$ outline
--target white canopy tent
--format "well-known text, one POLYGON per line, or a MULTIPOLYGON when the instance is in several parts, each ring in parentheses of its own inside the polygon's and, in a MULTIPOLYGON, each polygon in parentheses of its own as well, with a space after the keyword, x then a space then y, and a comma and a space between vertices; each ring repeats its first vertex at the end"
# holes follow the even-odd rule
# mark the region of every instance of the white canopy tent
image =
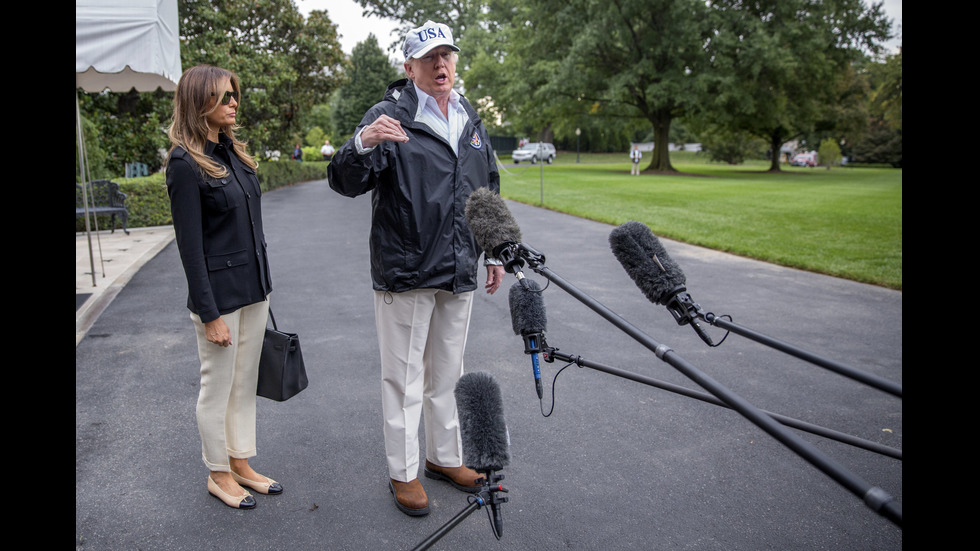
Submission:
POLYGON ((76 0, 76 116, 82 188, 86 207, 86 232, 88 236, 94 287, 95 283, 94 257, 92 251, 88 211, 86 159, 77 93, 79 88, 86 92, 101 92, 105 90, 126 92, 134 88, 138 91, 155 91, 158 87, 166 91, 174 91, 182 72, 180 57, 177 0, 76 0))

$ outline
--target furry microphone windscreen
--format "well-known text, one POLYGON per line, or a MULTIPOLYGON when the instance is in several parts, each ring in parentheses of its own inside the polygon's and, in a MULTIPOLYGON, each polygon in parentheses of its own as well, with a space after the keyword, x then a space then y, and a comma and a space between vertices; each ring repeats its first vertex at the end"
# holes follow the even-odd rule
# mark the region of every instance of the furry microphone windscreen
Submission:
POLYGON ((612 251, 628 274, 648 299, 664 306, 677 289, 685 285, 686 279, 682 272, 647 226, 637 221, 628 221, 612 231, 609 239, 612 251))
POLYGON ((487 188, 479 188, 473 192, 467 200, 464 212, 467 221, 477 243, 484 252, 493 253, 496 247, 504 243, 521 243, 521 233, 520 228, 501 197, 487 188))
POLYGON ((509 302, 513 328, 515 335, 526 335, 546 332, 547 319, 540 286, 534 280, 526 279, 521 282, 514 283, 509 292, 509 302))
POLYGON ((501 392, 497 383, 493 376, 485 372, 465 373, 457 382, 454 392, 457 406, 460 425, 464 464, 477 472, 499 471, 509 463, 509 437, 503 412, 501 392))

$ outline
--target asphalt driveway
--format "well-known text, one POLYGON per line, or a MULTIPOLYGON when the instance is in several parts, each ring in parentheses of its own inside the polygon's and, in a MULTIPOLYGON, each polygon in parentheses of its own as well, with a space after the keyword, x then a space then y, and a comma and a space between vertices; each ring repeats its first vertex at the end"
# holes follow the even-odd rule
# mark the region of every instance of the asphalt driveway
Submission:
MULTIPOLYGON (((175 244, 170 243, 133 276, 76 347, 76 549, 312 549, 345 550, 411 549, 467 506, 465 494, 423 477, 433 511, 425 518, 410 518, 396 510, 387 487, 380 410, 380 376, 368 260, 369 196, 346 199, 318 180, 265 194, 264 209, 274 288, 271 307, 281 328, 299 333, 311 381, 309 389, 286 403, 259 400, 257 470, 278 479, 286 489, 281 496, 259 496, 253 511, 231 511, 207 493, 194 412, 199 381, 196 345, 185 302, 186 288, 175 244)), ((507 296, 511 280, 493 297, 478 291, 467 350, 466 371, 490 371, 500 382, 511 441, 511 464, 503 472, 510 502, 503 505, 504 537, 495 541, 485 511, 477 511, 435 544, 432 549, 615 550, 902 549, 902 529, 734 411, 587 368, 567 367, 557 379, 550 418, 552 379, 564 364, 542 364, 547 396, 539 405, 522 339, 513 334, 507 296)), ((546 255, 548 268, 759 408, 902 449, 902 400, 733 334, 717 348, 708 347, 687 327, 678 327, 665 309, 647 301, 611 254, 607 238, 614 227, 508 201, 526 242, 546 255)), ((665 246, 686 274, 691 295, 708 311, 730 315, 741 325, 902 384, 902 293, 666 241, 665 246)), ((566 353, 699 390, 695 384, 562 289, 552 284, 545 292, 549 344, 566 353)), ((802 437, 860 476, 902 500, 902 461, 802 432, 802 437)))

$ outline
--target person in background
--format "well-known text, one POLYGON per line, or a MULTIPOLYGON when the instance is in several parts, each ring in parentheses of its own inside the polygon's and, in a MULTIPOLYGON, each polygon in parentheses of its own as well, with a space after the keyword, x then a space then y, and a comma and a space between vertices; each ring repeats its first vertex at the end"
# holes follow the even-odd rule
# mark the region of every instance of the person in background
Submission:
POLYGON ((291 156, 292 159, 298 161, 302 162, 302 149, 300 144, 296 144, 296 145, 293 152, 291 156))
POLYGON ((322 161, 330 161, 335 150, 333 146, 331 145, 329 140, 325 140, 325 142, 321 149, 322 161))
POLYGON ((234 134, 241 97, 240 81, 234 73, 217 67, 202 65, 185 70, 174 93, 174 113, 168 133, 172 145, 166 166, 166 181, 177 244, 188 287, 187 305, 196 332, 200 365, 200 387, 196 410, 204 463, 208 469, 207 491, 232 508, 251 509, 257 504, 243 485, 261 494, 277 494, 283 490, 279 483, 254 471, 248 460, 256 455, 256 391, 259 362, 267 320, 272 287, 261 214, 261 192, 256 173, 257 164, 234 134))
POLYGON ((631 161, 631 175, 639 175, 640 171, 639 166, 640 161, 642 157, 642 152, 639 150, 638 145, 634 145, 630 155, 631 161))
MULTIPOLYGON (((371 191, 373 207, 370 249, 376 324, 381 356, 382 402, 389 489, 399 510, 414 517, 429 513, 427 496, 417 476, 420 463, 419 422, 425 412, 425 477, 447 482, 461 491, 478 492, 482 484, 480 475, 462 463, 461 435, 453 390, 463 371, 463 360, 481 252, 465 218, 464 207, 471 192, 482 187, 499 193, 499 176, 486 128, 468 101, 453 89, 459 50, 447 25, 430 21, 408 32, 403 45, 407 78, 390 84, 382 101, 368 110, 351 138, 339 148, 328 168, 330 187, 349 198, 371 191)), ((487 293, 496 292, 505 272, 497 259, 485 258, 487 293)))

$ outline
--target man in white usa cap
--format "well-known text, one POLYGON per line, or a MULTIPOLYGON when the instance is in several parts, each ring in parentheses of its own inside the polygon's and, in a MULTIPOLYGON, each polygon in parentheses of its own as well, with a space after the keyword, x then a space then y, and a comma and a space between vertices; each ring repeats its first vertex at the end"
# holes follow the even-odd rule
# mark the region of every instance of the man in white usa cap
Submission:
MULTIPOLYGON (((455 383, 463 373, 463 360, 481 252, 465 218, 465 204, 472 191, 484 187, 499 194, 499 177, 486 128, 468 101, 453 89, 458 51, 451 29, 445 24, 429 21, 407 33, 403 45, 406 77, 389 85, 383 99, 366 113, 352 137, 336 153, 328 169, 330 187, 350 198, 372 192, 372 226, 370 234, 371 273, 375 299, 375 318, 381 357, 385 448, 391 493, 399 510, 414 517, 429 513, 427 494, 417 476, 420 462, 419 423, 425 419, 425 476, 444 481, 463 491, 476 492, 481 488, 480 475, 462 464, 461 438, 454 394, 455 383)), ((493 294, 500 286, 505 272, 498 259, 483 257, 487 272, 485 291, 493 294)))

